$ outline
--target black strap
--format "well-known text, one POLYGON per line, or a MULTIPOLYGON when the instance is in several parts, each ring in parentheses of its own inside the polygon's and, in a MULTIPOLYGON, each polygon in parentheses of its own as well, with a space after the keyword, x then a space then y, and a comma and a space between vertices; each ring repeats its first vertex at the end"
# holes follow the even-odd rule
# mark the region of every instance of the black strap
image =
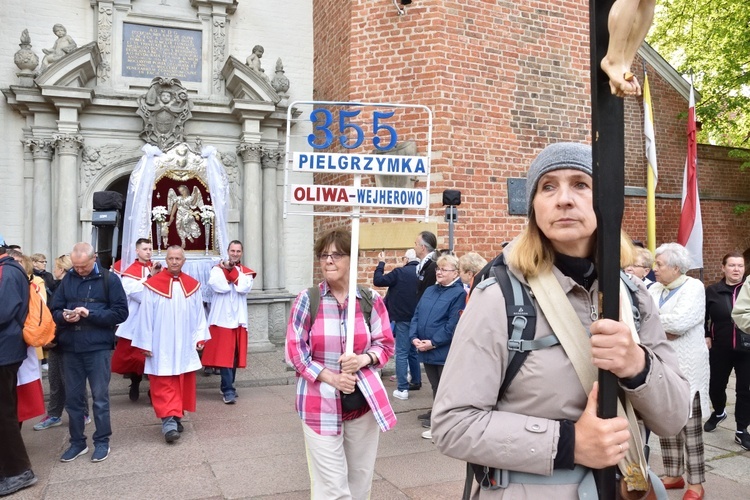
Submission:
MULTIPOLYGON (((518 329, 520 322, 522 325, 521 340, 534 340, 536 329, 536 309, 525 287, 519 285, 522 295, 520 304, 517 297, 518 293, 513 291, 512 279, 518 281, 515 277, 511 275, 503 258, 502 257, 492 269, 492 272, 503 292, 508 320, 508 334, 510 338, 514 329, 518 329)), ((531 350, 518 350, 511 352, 503 381, 499 390, 498 401, 500 401, 512 381, 519 371, 531 350)))

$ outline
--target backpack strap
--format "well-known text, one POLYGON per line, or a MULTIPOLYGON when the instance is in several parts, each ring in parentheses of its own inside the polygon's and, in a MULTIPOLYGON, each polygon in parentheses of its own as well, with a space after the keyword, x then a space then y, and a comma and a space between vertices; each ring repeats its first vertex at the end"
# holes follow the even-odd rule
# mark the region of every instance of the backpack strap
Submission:
POLYGON ((312 327, 316 319, 320 303, 320 290, 318 286, 312 286, 307 289, 308 293, 309 303, 310 324, 310 328, 312 331, 312 327))
MULTIPOLYGON (((369 329, 371 329, 370 323, 371 315, 373 308, 373 297, 371 292, 368 287, 357 284, 358 300, 364 319, 369 329)), ((320 290, 318 286, 312 286, 307 289, 309 301, 310 321, 310 328, 312 328, 316 318, 320 303, 321 298, 320 294, 320 290)))
POLYGON ((362 313, 365 321, 369 329, 371 330, 371 326, 370 321, 373 308, 373 297, 371 292, 369 288, 361 285, 357 284, 358 297, 357 297, 360 307, 362 313))
POLYGON ((526 358, 531 351, 549 347, 560 343, 557 337, 553 335, 534 341, 536 330, 536 310, 533 302, 527 290, 509 270, 502 254, 496 260, 491 272, 502 291, 505 302, 508 321, 508 340, 507 347, 509 351, 508 364, 498 395, 498 401, 502 398, 510 384, 519 371, 526 358))

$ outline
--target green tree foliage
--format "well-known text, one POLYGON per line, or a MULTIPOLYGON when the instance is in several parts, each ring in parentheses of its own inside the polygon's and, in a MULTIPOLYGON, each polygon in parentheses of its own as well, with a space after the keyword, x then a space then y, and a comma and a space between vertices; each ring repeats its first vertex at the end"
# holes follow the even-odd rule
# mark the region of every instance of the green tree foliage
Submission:
POLYGON ((702 130, 699 136, 699 142, 746 148, 750 148, 750 2, 746 0, 658 0, 653 25, 647 40, 654 48, 682 74, 693 73, 695 86, 703 98, 696 105, 698 120, 702 122, 702 130))

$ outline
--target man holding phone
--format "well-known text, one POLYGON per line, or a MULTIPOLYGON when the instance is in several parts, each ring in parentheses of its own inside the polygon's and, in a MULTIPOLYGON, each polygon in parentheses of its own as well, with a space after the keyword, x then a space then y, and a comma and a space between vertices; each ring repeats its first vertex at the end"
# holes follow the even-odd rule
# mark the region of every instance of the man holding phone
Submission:
POLYGON ((123 287, 127 297, 129 313, 127 320, 118 327, 116 334, 118 338, 112 360, 112 372, 124 375, 131 380, 129 395, 130 400, 136 402, 139 398, 139 388, 144 373, 145 357, 142 350, 133 348, 131 344, 134 330, 138 324, 138 314, 145 281, 162 270, 162 263, 152 263, 152 244, 150 240, 145 238, 140 238, 135 242, 137 260, 120 274, 123 287))
POLYGON ((52 314, 56 324, 58 348, 63 354, 63 376, 65 381, 66 397, 65 406, 69 416, 70 447, 62 454, 61 461, 69 462, 88 452, 84 431, 85 391, 87 379, 90 386, 93 400, 93 413, 96 430, 93 436, 94 447, 91 462, 101 462, 109 456, 111 431, 109 393, 109 384, 111 375, 110 358, 115 338, 114 328, 128 318, 127 299, 119 278, 97 264, 95 251, 89 243, 80 242, 75 245, 70 255, 73 267, 62 279, 51 301, 52 314))

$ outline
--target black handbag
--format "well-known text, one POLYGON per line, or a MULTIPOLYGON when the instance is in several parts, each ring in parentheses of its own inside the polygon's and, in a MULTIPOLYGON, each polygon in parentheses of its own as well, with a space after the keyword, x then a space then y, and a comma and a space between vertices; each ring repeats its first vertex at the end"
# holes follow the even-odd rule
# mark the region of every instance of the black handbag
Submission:
POLYGON ((360 389, 359 386, 355 386, 355 390, 351 394, 341 393, 341 404, 343 412, 348 412, 356 410, 361 408, 366 405, 367 405, 367 401, 360 389))
POLYGON ((735 350, 745 352, 750 352, 750 334, 744 332, 737 328, 736 330, 737 336, 735 344, 735 350))

